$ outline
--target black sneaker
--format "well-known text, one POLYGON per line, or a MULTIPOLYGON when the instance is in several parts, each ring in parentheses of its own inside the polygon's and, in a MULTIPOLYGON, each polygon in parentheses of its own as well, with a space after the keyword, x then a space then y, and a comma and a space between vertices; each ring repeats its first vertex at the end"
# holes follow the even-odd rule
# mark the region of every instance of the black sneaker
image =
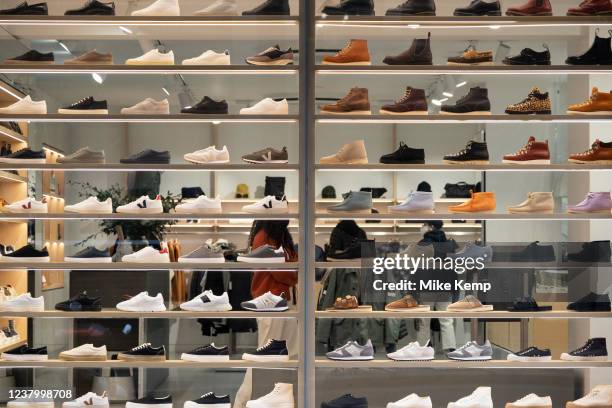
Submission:
POLYGON ((506 57, 502 62, 507 65, 551 65, 551 57, 550 52, 547 48, 546 50, 541 52, 537 52, 530 48, 526 48, 521 50, 520 54, 515 56, 506 57))
POLYGON ((145 343, 141 345, 136 347, 135 347, 130 350, 125 352, 119 353, 117 357, 119 360, 140 361, 166 361, 165 351, 165 347, 163 345, 157 348, 153 347, 150 343, 145 343))
POLYGON ((532 346, 527 348, 516 353, 510 354, 507 356, 507 360, 512 361, 530 362, 535 361, 548 361, 552 360, 551 352, 550 349, 540 349, 536 347, 532 346))
POLYGON ((56 304, 54 309, 58 310, 70 312, 87 311, 102 311, 101 301, 101 297, 89 297, 85 291, 65 301, 56 304))
POLYGON ((172 408, 172 398, 169 394, 168 396, 162 397, 157 398, 152 396, 147 396, 143 398, 127 402, 125 407, 136 408, 155 408, 153 407, 161 408, 172 408))
POLYGON ((611 260, 611 249, 609 240, 603 240, 599 241, 594 241, 583 244, 581 251, 574 253, 569 253, 567 256, 567 260, 571 262, 587 262, 598 263, 596 262, 609 263, 611 260))
POLYGON ((405 2, 393 8, 387 10, 386 13, 387 16, 436 16, 436 8, 434 0, 406 0, 405 2))
POLYGON ((35 50, 31 50, 16 57, 10 58, 5 60, 4 63, 13 65, 18 64, 46 64, 46 65, 54 63, 54 56, 53 52, 45 53, 41 53, 35 50))
POLYGON ((336 5, 329 5, 325 6, 322 10, 322 14, 331 15, 366 15, 373 16, 375 15, 374 6, 373 0, 340 0, 340 3, 336 5))
POLYGON ((288 0, 266 0, 266 1, 253 9, 242 12, 242 15, 290 15, 290 9, 288 0))
POLYGON ((138 153, 128 157, 129 158, 120 159, 120 162, 124 164, 169 164, 170 160, 170 155, 169 151, 158 151, 150 149, 146 149, 138 153))
POLYGON ((266 344, 258 348, 254 351, 250 353, 245 353, 241 356, 243 360, 252 361, 288 361, 289 359, 287 346, 285 340, 278 340, 270 339, 266 344))
POLYGON ((608 294, 602 294, 600 295, 592 292, 576 301, 569 304, 566 309, 579 312, 611 312, 611 305, 610 298, 608 294))
POLYGON ((0 15, 48 15, 48 10, 47 3, 38 3, 29 5, 26 1, 13 8, 0 10, 0 15))
POLYGON ((536 301, 533 297, 523 297, 521 298, 517 298, 514 302, 512 307, 507 309, 511 312, 534 312, 551 311, 553 306, 539 306, 536 301))
POLYGON ((49 254, 46 247, 41 250, 40 251, 34 248, 31 244, 27 244, 21 248, 9 254, 4 255, 0 260, 0 262, 50 262, 49 254))
POLYGON ((35 151, 29 148, 24 148, 10 154, 6 156, 0 157, 0 163, 46 163, 46 155, 43 150, 35 151))
POLYGON ((475 87, 470 89, 467 95, 457 101, 455 105, 442 105, 440 113, 443 114, 447 114, 484 115, 491 115, 491 105, 488 96, 488 90, 485 88, 475 87))
POLYGON ((321 403, 321 408, 368 408, 368 403, 367 398, 363 397, 355 397, 350 394, 346 394, 330 401, 321 403))
POLYGON ((499 1, 487 2, 480 0, 472 0, 468 6, 464 7, 456 8, 454 12, 454 16, 501 16, 501 7, 499 1))
POLYGON ((58 109, 58 113, 63 114, 102 114, 100 115, 108 114, 108 110, 107 101, 97 101, 91 96, 82 99, 68 106, 58 109))
POLYGON ((383 155, 380 159, 380 163, 385 164, 425 164, 425 156, 424 149, 416 149, 408 147, 404 142, 400 142, 399 148, 395 151, 391 153, 383 155))
POLYGON ((561 360, 570 361, 608 361, 608 355, 606 345, 606 338, 591 338, 581 347, 569 353, 561 353, 561 360))
POLYGON ((199 102, 195 106, 186 107, 181 109, 181 113, 194 114, 228 114, 228 103, 224 100, 216 101, 207 96, 206 96, 199 102))
POLYGON ((65 262, 88 263, 112 263, 112 258, 109 254, 109 250, 99 250, 94 247, 88 247, 68 257, 64 257, 65 262))
POLYGON ((489 155, 486 142, 469 141, 465 148, 454 154, 444 155, 444 162, 450 164, 489 164, 489 155))
POLYGON ((226 346, 222 347, 218 347, 213 343, 205 346, 199 347, 186 353, 182 353, 181 360, 190 361, 200 362, 213 361, 229 361, 229 348, 226 346))
POLYGON ((95 0, 89 0, 85 5, 80 8, 69 10, 65 12, 65 15, 115 15, 115 6, 114 2, 105 3, 95 0))
POLYGON ((230 408, 231 404, 230 397, 229 395, 221 396, 216 396, 212 391, 203 395, 198 399, 185 402, 184 408, 230 408))
POLYGON ((523 250, 510 254, 510 262, 552 262, 556 260, 555 256, 554 247, 551 245, 540 245, 538 240, 526 246, 523 250))
POLYGON ((26 345, 21 346, 16 348, 8 351, 3 352, 0 357, 4 360, 9 361, 44 361, 48 359, 47 347, 31 348, 26 345))

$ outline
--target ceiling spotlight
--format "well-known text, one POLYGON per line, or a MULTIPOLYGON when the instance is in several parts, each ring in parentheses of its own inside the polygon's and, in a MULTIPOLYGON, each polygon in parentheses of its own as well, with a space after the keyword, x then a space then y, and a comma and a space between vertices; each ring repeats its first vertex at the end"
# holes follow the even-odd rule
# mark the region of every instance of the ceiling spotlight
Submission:
POLYGON ((496 30, 501 28, 501 26, 499 25, 490 25, 489 28, 493 30, 496 30))
POLYGON ((129 35, 133 34, 133 32, 129 29, 128 28, 123 26, 119 26, 119 29, 125 33, 129 35))
POLYGON ((58 42, 59 46, 61 46, 66 52, 71 53, 68 47, 62 42, 58 42))
POLYGON ((215 125, 220 125, 221 123, 221 121, 212 121, 212 124, 215 125))
POLYGON ((101 84, 104 82, 104 77, 101 75, 97 73, 93 73, 91 74, 92 78, 96 83, 101 84))
POLYGON ((449 98, 443 98, 438 101, 441 103, 448 101, 449 98))
POLYGON ((418 24, 410 24, 406 27, 413 29, 417 29, 420 28, 420 25, 418 24))
POLYGON ((442 102, 440 100, 434 99, 433 98, 432 103, 437 106, 441 106, 442 104, 442 102))
POLYGON ((459 88, 465 86, 467 83, 467 81, 463 81, 461 82, 457 84, 456 83, 456 88, 459 88))
POLYGON ((447 92, 446 91, 441 94, 444 96, 450 98, 451 98, 455 95, 453 93, 447 92))
POLYGON ((170 95, 169 91, 164 87, 162 87, 162 91, 168 96, 170 95))

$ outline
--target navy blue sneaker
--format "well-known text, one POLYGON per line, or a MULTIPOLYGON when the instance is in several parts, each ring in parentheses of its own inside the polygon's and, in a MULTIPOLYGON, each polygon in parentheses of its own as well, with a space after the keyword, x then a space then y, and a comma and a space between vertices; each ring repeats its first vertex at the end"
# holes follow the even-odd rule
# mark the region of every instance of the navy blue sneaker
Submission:
POLYGON ((345 394, 333 400, 326 402, 321 402, 321 408, 368 408, 368 403, 366 397, 355 397, 350 394, 345 394))

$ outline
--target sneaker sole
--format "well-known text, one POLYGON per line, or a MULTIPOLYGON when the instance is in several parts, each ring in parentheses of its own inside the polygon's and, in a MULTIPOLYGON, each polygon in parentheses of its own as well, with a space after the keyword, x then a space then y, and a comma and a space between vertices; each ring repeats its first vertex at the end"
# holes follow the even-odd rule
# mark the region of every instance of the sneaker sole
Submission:
POLYGON ((458 165, 464 164, 469 165, 473 164, 478 165, 487 165, 491 163, 487 160, 476 160, 462 161, 448 160, 444 160, 445 165, 446 164, 460 164, 458 165))
POLYGON ((64 261, 66 262, 81 263, 111 263, 113 262, 112 257, 106 257, 88 258, 68 257, 64 257, 64 261))
POLYGON ((289 361, 289 356, 287 355, 260 356, 247 353, 243 353, 241 359, 246 361, 263 362, 274 362, 289 361))
POLYGON ((449 359, 457 361, 485 361, 492 360, 492 357, 490 356, 486 356, 468 357, 464 358, 458 357, 453 357, 447 356, 449 359))
POLYGON ((229 355, 215 355, 205 356, 195 355, 187 353, 182 353, 180 359, 184 361, 201 362, 212 362, 225 361, 229 361, 230 359, 229 355))
POLYGON ((527 13, 515 12, 507 11, 506 14, 508 16, 551 16, 553 15, 552 12, 545 12, 531 13, 527 13))
POLYGON ((414 362, 423 361, 430 361, 434 360, 434 357, 426 358, 403 358, 391 357, 387 355, 387 356, 390 360, 397 361, 416 361, 414 362))
POLYGON ((125 65, 140 65, 138 66, 147 65, 166 66, 170 66, 175 65, 174 62, 154 62, 150 61, 142 62, 126 61, 125 65))
POLYGON ((573 159, 568 159, 569 164, 570 163, 579 164, 604 164, 608 165, 612 164, 612 160, 594 160, 590 161, 573 159))
POLYGON ((228 304, 229 305, 221 305, 213 307, 203 308, 195 308, 180 306, 180 309, 185 311, 200 312, 217 312, 232 311, 232 306, 228 304))
POLYGON ((200 164, 226 164, 230 162, 229 158, 228 160, 210 161, 205 161, 193 159, 183 158, 187 161, 191 163, 200 164))
POLYGON ((186 401, 183 406, 183 408, 231 408, 231 404, 227 403, 213 404, 198 404, 193 401, 186 401))
POLYGON ((242 158, 242 161, 253 164, 287 164, 288 162, 288 160, 272 160, 266 161, 268 160, 261 161, 253 160, 242 158))
POLYGON ((342 63, 334 62, 323 61, 321 65, 329 65, 348 66, 369 66, 371 65, 371 61, 364 61, 350 62, 346 62, 342 63))
POLYGON ((493 66, 496 64, 492 61, 474 62, 450 62, 450 61, 446 63, 449 66, 493 66))
POLYGON ((94 214, 112 214, 112 208, 109 212, 109 210, 85 210, 87 211, 82 210, 70 209, 65 207, 63 212, 74 213, 94 214))
POLYGON ((251 308, 240 306, 245 310, 257 312, 283 312, 288 310, 289 308, 288 306, 275 308, 261 308, 263 309, 251 308))
POLYGON ((54 65, 54 61, 31 61, 11 60, 6 60, 5 59, 4 64, 9 65, 54 65))
POLYGON ((5 262, 26 263, 46 263, 50 262, 50 257, 19 257, 3 256, 1 257, 0 258, 0 262, 5 262))
POLYGON ((447 309, 447 312, 484 312, 493 311, 493 305, 483 305, 483 306, 475 308, 469 309, 460 309, 462 310, 456 309, 447 309))
POLYGON ((290 65, 294 63, 294 61, 285 59, 286 60, 282 60, 266 61, 267 62, 259 61, 250 61, 246 60, 244 61, 248 63, 246 64, 261 66, 277 66, 290 65))
POLYGON ((529 362, 537 362, 550 361, 552 360, 552 356, 537 357, 526 357, 516 356, 510 357, 510 354, 507 358, 508 361, 529 362))
POLYGON ((465 116, 476 115, 492 115, 491 111, 476 111, 461 113, 457 113, 442 111, 440 111, 439 114, 442 115, 461 115, 465 116))
POLYGON ((516 161, 504 159, 502 163, 506 164, 527 165, 533 164, 550 165, 552 161, 548 160, 540 159, 532 160, 520 161, 516 161))
POLYGON ((82 110, 62 109, 58 109, 58 113, 61 114, 71 114, 86 115, 90 114, 103 115, 108 115, 108 110, 106 109, 100 109, 82 110))
POLYGON ((222 263, 226 262, 224 257, 210 258, 193 258, 179 257, 177 262, 184 263, 222 263))
POLYGON ((428 115, 428 111, 418 111, 398 112, 394 112, 382 109, 380 109, 379 112, 382 115, 406 116, 415 115, 428 115))
POLYGON ((119 353, 117 356, 118 361, 119 360, 128 361, 163 361, 167 360, 165 355, 161 356, 133 356, 127 355, 123 353, 119 353))
POLYGON ((271 258, 257 258, 245 256, 238 256, 237 258, 237 262, 252 263, 285 263, 286 261, 284 257, 283 258, 279 257, 271 258))
POLYGON ((5 353, 2 353, 0 357, 4 360, 7 361, 21 361, 25 362, 32 361, 47 361, 49 356, 45 355, 26 355, 28 356, 20 355, 13 355, 5 353))
POLYGON ((571 115, 608 115, 612 114, 612 111, 600 111, 586 112, 572 111, 568 110, 567 112, 566 110, 566 114, 571 115))
POLYGON ((360 356, 340 357, 331 357, 327 356, 328 359, 338 361, 365 361, 374 360, 374 356, 360 356))
POLYGON ((588 362, 608 361, 608 356, 588 357, 570 356, 565 353, 559 358, 563 361, 569 361, 588 362))
POLYGON ((14 208, 8 208, 8 207, 4 210, 8 213, 16 213, 20 214, 27 213, 34 213, 38 214, 42 213, 45 214, 49 212, 47 211, 37 211, 32 209, 14 208))
POLYGON ((567 212, 567 213, 574 214, 610 214, 611 212, 611 210, 609 209, 605 209, 593 211, 589 211, 573 210, 568 209, 567 212))
POLYGON ((67 354, 61 353, 58 355, 59 360, 68 361, 106 361, 107 359, 106 355, 102 356, 72 356, 67 354))
POLYGON ((370 110, 364 110, 345 112, 333 112, 322 110, 321 109, 321 114, 338 115, 370 115, 372 114, 370 110))
POLYGON ((128 214, 159 214, 163 213, 163 209, 147 208, 140 209, 136 210, 122 209, 117 208, 117 213, 128 214))
POLYGON ((152 308, 124 308, 126 307, 121 308, 117 307, 117 310, 129 312, 165 312, 166 310, 165 305, 164 307, 152 308))
POLYGON ((419 306, 411 308, 393 308, 385 307, 385 311, 396 312, 411 312, 415 311, 420 312, 430 311, 431 309, 429 305, 421 305, 423 306, 419 306))

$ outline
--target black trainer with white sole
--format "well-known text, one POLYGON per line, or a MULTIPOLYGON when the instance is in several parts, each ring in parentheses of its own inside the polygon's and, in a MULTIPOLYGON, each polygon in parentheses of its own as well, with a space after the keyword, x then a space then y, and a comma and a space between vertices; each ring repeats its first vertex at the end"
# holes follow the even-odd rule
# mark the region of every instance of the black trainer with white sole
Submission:
POLYGON ((205 346, 199 347, 186 353, 182 353, 181 360, 198 362, 219 361, 229 361, 229 350, 228 346, 218 347, 214 345, 216 344, 212 343, 205 346))
POLYGON ((600 338, 591 338, 581 347, 568 353, 562 353, 561 360, 570 361, 608 361, 608 356, 606 344, 606 338, 602 337, 600 338))
POLYGON ((231 406, 230 395, 216 396, 212 391, 203 395, 198 399, 185 402, 183 408, 230 408, 231 406))
POLYGON ((548 361, 552 360, 551 352, 550 349, 540 349, 536 347, 532 346, 507 356, 507 360, 510 361, 531 362, 533 361, 537 362, 544 361, 548 361))
POLYGON ((22 345, 22 346, 6 351, 1 354, 1 359, 8 361, 44 361, 48 360, 48 355, 46 346, 38 348, 31 348, 26 345, 22 345))
POLYGON ((96 101, 93 96, 91 96, 82 99, 68 106, 58 109, 58 113, 63 114, 93 114, 108 115, 108 108, 107 101, 96 101))
POLYGON ((170 395, 166 396, 157 398, 152 396, 147 396, 143 398, 132 401, 126 402, 125 408, 173 408, 172 397, 170 395))
POLYGON ((287 346, 285 340, 280 340, 270 339, 266 344, 258 348, 254 351, 249 353, 243 353, 242 358, 243 360, 252 361, 288 361, 289 359, 287 346))

